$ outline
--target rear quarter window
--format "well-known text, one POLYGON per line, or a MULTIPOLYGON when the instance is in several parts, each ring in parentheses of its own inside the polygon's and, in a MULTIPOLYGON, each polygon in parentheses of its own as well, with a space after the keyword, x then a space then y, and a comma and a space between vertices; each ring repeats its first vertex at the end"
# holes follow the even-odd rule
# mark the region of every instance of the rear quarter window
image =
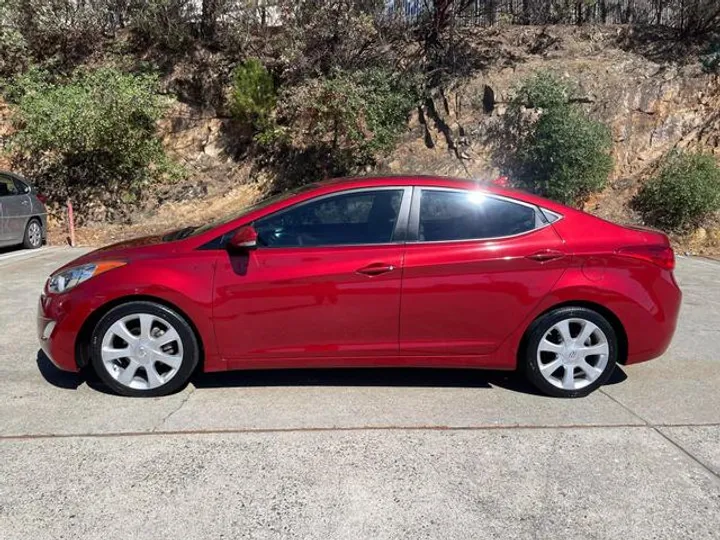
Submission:
POLYGON ((464 192, 433 190, 424 190, 421 196, 419 232, 420 241, 442 241, 497 238, 516 235, 536 229, 537 213, 534 207, 474 192, 464 192))

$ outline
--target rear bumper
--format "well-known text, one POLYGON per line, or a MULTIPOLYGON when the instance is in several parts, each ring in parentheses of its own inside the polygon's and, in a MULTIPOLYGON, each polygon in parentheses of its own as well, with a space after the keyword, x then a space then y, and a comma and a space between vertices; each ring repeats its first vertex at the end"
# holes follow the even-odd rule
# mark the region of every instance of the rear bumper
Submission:
POLYGON ((631 313, 623 318, 628 340, 628 353, 626 364, 634 364, 650 360, 658 357, 665 353, 670 345, 676 329, 682 300, 682 293, 671 273, 667 272, 665 279, 661 279, 654 282, 650 296, 651 302, 642 315, 638 313, 631 313))

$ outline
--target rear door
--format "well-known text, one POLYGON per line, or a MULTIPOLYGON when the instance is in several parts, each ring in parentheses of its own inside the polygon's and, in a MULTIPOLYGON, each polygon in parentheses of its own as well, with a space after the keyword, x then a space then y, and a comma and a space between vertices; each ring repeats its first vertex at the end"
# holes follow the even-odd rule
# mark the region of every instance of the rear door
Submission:
POLYGON ((18 243, 22 242, 24 233, 25 225, 30 212, 30 200, 29 196, 20 192, 14 178, 8 175, 0 174, 0 204, 2 207, 2 230, 0 240, 4 243, 18 243))
POLYGON ((405 255, 400 331, 401 353, 412 355, 485 355, 495 350, 551 289, 562 273, 567 263, 562 240, 534 206, 517 201, 488 195, 475 191, 429 188, 416 189, 410 220, 410 236, 405 255))
POLYGON ((302 359, 302 366, 372 363, 371 357, 397 355, 402 266, 404 239, 412 189, 404 187, 354 189, 312 199, 258 220, 254 224, 259 236, 259 247, 248 253, 223 253, 217 267, 215 284, 216 296, 214 315, 217 341, 222 355, 237 367, 292 365, 292 359, 302 359))

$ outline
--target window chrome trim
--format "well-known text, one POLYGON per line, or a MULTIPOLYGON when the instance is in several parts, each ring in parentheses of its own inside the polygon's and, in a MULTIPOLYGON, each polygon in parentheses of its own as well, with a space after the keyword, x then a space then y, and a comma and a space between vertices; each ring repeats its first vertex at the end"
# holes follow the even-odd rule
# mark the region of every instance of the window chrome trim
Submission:
MULTIPOLYGON (((531 203, 492 193, 482 189, 471 189, 449 188, 437 186, 416 186, 416 193, 413 194, 413 206, 411 210, 411 216, 410 229, 412 232, 408 235, 414 237, 412 240, 408 238, 408 245, 433 244, 444 244, 489 242, 508 239, 512 239, 531 234, 544 229, 552 224, 543 218, 543 225, 523 232, 510 235, 492 237, 428 241, 419 239, 419 230, 420 204, 422 191, 440 191, 466 194, 470 193, 479 192, 490 198, 505 201, 534 209, 537 224, 538 216, 542 216, 542 211, 540 207, 531 203)), ((550 212, 561 217, 553 223, 555 223, 564 217, 554 212, 550 212)))
POLYGON ((390 190, 403 192, 398 215, 392 235, 393 240, 389 242, 379 243, 324 244, 320 245, 294 246, 267 246, 258 244, 257 249, 270 249, 274 250, 287 249, 314 249, 360 247, 398 246, 406 244, 409 226, 409 217, 412 194, 412 186, 370 186, 336 191, 303 201, 257 219, 250 223, 253 227, 257 221, 277 216, 308 204, 317 202, 327 198, 365 192, 386 191, 390 190))

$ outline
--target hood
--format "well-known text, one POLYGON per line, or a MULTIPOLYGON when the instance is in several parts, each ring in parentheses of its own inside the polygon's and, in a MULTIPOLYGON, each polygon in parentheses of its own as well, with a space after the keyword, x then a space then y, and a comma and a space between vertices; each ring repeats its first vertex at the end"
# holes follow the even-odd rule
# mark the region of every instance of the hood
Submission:
POLYGON ((152 235, 124 241, 109 245, 98 249, 92 252, 91 254, 99 254, 106 253, 110 251, 125 251, 143 247, 152 246, 165 243, 164 239, 165 235, 152 235))
POLYGON ((176 250, 179 242, 164 240, 168 236, 160 235, 153 235, 129 240, 109 245, 90 252, 70 262, 55 272, 70 267, 105 260, 120 259, 129 261, 163 255, 168 252, 176 250))

